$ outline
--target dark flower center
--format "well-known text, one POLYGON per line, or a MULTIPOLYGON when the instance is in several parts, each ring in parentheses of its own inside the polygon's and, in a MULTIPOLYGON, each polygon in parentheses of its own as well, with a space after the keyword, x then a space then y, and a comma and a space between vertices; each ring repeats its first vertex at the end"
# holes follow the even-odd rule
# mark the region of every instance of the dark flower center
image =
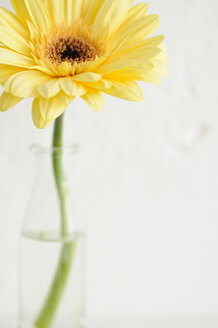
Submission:
POLYGON ((80 63, 88 61, 95 60, 95 59, 97 55, 97 51, 95 47, 87 42, 87 41, 81 38, 71 37, 69 37, 65 38, 61 37, 48 44, 47 45, 45 49, 45 55, 54 63, 60 64, 65 61, 69 62, 72 64, 76 63, 80 63))

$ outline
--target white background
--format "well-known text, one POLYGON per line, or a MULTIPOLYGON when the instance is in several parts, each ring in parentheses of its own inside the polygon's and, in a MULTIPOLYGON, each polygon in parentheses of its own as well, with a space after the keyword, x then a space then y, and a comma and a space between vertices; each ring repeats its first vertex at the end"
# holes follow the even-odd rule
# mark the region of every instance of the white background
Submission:
MULTIPOLYGON (((203 316, 213 318, 218 315, 218 122, 217 94, 218 58, 217 20, 218 0, 151 0, 149 12, 161 14, 161 26, 157 33, 165 34, 170 60, 170 77, 160 86, 143 85, 145 99, 141 104, 130 103, 107 96, 105 109, 100 113, 95 113, 79 100, 75 101, 67 111, 65 140, 67 144, 76 142, 81 146, 78 197, 81 217, 86 218, 89 238, 88 263, 88 309, 90 315, 123 316, 203 316)), ((34 174, 34 160, 27 147, 33 143, 50 144, 52 128, 40 131, 35 128, 31 120, 31 100, 26 100, 10 111, 0 115, 0 317, 15 315, 17 310, 17 277, 18 237, 34 174)), ((0 5, 10 8, 9 1, 0 0, 0 5)))

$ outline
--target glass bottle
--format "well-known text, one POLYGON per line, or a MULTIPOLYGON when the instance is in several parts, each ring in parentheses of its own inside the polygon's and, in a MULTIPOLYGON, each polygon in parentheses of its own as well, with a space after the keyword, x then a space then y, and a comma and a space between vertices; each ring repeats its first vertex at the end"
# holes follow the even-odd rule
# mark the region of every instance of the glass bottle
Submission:
POLYGON ((85 327, 85 233, 78 228, 75 214, 72 210, 72 191, 65 174, 67 172, 75 174, 75 163, 78 151, 78 147, 75 146, 67 148, 52 148, 48 149, 34 145, 32 148, 36 158, 36 175, 24 222, 21 233, 20 257, 19 328, 78 328, 85 327), (55 157, 61 155, 62 163, 64 167, 64 177, 60 191, 55 180, 54 167, 55 157), (70 162, 70 170, 66 170, 69 166, 70 162))

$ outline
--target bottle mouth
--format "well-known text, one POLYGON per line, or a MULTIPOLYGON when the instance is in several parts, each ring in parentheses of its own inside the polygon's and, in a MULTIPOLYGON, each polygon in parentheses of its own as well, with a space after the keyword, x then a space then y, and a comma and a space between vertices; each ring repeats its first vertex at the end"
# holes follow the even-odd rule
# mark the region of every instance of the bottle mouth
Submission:
POLYGON ((34 144, 30 146, 31 153, 32 152, 36 154, 52 154, 60 151, 66 153, 73 154, 77 154, 79 151, 79 145, 75 144, 67 146, 59 147, 46 147, 41 145, 35 144, 34 144))

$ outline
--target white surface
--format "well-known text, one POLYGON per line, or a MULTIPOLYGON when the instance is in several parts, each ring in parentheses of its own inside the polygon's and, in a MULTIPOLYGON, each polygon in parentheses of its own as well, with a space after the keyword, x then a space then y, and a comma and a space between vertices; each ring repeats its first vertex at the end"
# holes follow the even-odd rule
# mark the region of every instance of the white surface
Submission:
MULTIPOLYGON (((106 97, 106 108, 100 113, 95 113, 79 100, 67 111, 66 140, 69 144, 76 141, 81 145, 80 168, 78 173, 79 185, 77 195, 81 218, 87 218, 89 238, 88 305, 90 315, 144 315, 148 314, 169 315, 204 315, 209 317, 218 316, 218 173, 218 122, 217 91, 218 57, 217 20, 218 0, 151 0, 149 4, 151 13, 160 13, 161 23, 158 33, 167 35, 166 43, 169 51, 171 76, 159 87, 143 85, 145 100, 140 104, 133 104, 106 97)), ((51 128, 41 132, 35 129, 31 121, 30 103, 29 99, 13 110, 0 115, 0 292, 0 316, 14 315, 17 310, 17 240, 34 172, 34 160, 28 153, 28 146, 32 143, 50 144, 51 128)), ((218 325, 212 323, 201 327, 212 328, 218 325)), ((9 1, 0 1, 1 5, 7 5, 9 1)))
MULTIPOLYGON (((206 317, 174 317, 169 318, 165 317, 153 318, 155 317, 145 318, 112 318, 104 317, 91 319, 88 322, 87 328, 218 328, 218 318, 206 317)), ((6 328, 17 328, 16 319, 2 319, 0 322, 0 326, 6 328)))

